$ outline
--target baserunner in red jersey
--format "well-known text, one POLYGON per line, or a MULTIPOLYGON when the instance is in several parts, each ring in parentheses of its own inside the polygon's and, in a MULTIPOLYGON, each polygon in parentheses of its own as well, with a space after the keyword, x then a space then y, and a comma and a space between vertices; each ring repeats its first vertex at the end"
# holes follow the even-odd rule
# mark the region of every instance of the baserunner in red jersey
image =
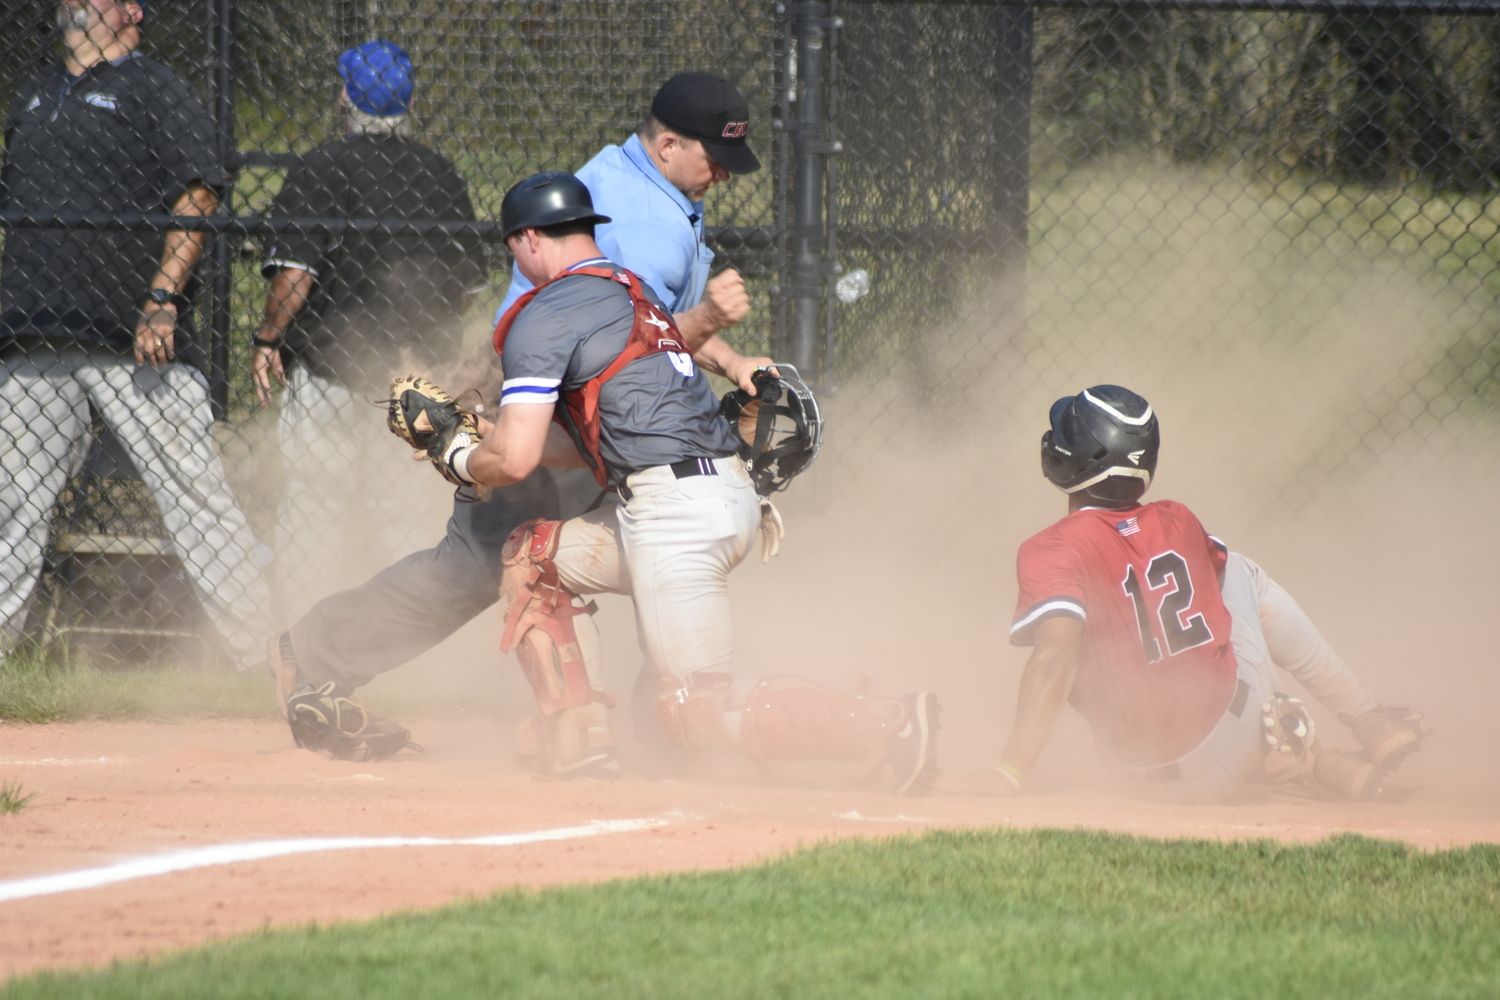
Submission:
POLYGON ((1190 798, 1212 796, 1247 783, 1298 784, 1329 797, 1367 798, 1379 795, 1383 781, 1432 730, 1420 713, 1383 706, 1338 657, 1297 604, 1254 563, 1206 532, 1189 508, 1169 500, 1140 504, 1155 472, 1160 439, 1158 420, 1145 399, 1119 386, 1102 385, 1056 401, 1041 445, 1044 476, 1069 495, 1069 515, 1023 543, 1018 554, 1019 599, 1011 630, 1012 644, 1034 647, 1021 679, 1016 719, 993 784, 1004 794, 1018 791, 1050 736, 1065 700, 1088 720, 1102 755, 1117 773, 1190 798), (1281 667, 1352 729, 1363 750, 1346 754, 1320 745, 1303 703, 1277 690, 1276 667, 1281 667))

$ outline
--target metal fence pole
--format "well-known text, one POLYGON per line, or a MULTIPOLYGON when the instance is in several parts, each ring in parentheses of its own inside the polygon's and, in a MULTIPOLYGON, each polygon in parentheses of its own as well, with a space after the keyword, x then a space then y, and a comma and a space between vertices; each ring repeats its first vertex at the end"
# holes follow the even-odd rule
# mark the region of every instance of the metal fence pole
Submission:
MULTIPOLYGON (((210 398, 214 420, 225 420, 229 408, 229 342, 232 323, 231 300, 234 238, 227 234, 209 236, 212 243, 213 283, 210 352, 210 398)), ((215 46, 214 84, 216 93, 215 109, 218 159, 226 171, 231 173, 236 156, 234 89, 234 0, 208 0, 214 4, 215 46)), ((233 215, 234 183, 230 182, 215 214, 233 215)))
POLYGON ((769 339, 769 353, 775 357, 790 357, 790 290, 783 287, 791 284, 791 237, 788 221, 792 216, 790 205, 792 158, 790 125, 795 107, 794 93, 795 68, 791 60, 796 52, 791 33, 793 18, 783 3, 777 3, 774 9, 778 21, 772 45, 773 66, 772 77, 776 97, 772 107, 772 186, 774 237, 774 268, 776 283, 772 288, 772 326, 769 339))
POLYGON ((1030 142, 1032 90, 1033 7, 1001 7, 995 11, 998 46, 996 69, 997 100, 994 211, 998 241, 997 268, 1005 329, 1012 337, 1024 330, 1029 209, 1030 142))
MULTIPOLYGON (((839 131, 839 31, 843 26, 843 20, 838 15, 838 0, 831 0, 828 35, 827 74, 827 103, 828 139, 836 151, 842 146, 837 142, 839 131)), ((825 209, 826 215, 825 272, 836 276, 841 269, 838 265, 838 219, 837 215, 838 161, 831 158, 825 164, 825 209)), ((823 379, 831 378, 837 359, 837 310, 825 295, 822 371, 823 379)))
POLYGON ((797 121, 787 123, 792 134, 795 165, 794 229, 791 242, 790 293, 795 303, 791 342, 791 361, 806 378, 819 379, 822 374, 822 312, 826 302, 825 261, 826 252, 824 155, 833 150, 827 138, 823 88, 824 44, 829 23, 827 3, 811 2, 793 5, 794 34, 797 48, 797 121))

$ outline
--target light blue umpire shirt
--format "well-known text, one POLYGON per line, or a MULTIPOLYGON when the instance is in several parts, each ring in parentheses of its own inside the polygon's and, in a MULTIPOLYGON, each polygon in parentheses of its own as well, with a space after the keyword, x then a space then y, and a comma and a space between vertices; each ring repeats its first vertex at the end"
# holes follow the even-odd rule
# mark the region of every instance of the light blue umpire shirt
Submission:
MULTIPOLYGON (((639 275, 673 313, 682 312, 701 301, 715 253, 705 244, 702 202, 692 202, 663 176, 635 134, 621 146, 607 145, 575 174, 590 191, 596 212, 613 220, 596 228, 596 240, 605 257, 639 275)), ((511 285, 496 313, 496 320, 533 285, 513 266, 511 285)))

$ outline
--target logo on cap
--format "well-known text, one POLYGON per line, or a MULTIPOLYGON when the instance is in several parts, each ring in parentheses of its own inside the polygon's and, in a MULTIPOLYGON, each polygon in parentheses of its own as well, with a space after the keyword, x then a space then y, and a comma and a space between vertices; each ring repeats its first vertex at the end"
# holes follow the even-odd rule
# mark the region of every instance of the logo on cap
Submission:
POLYGON ((747 134, 748 128, 748 121, 742 121, 736 122, 732 121, 725 125, 721 134, 721 138, 743 138, 747 134))

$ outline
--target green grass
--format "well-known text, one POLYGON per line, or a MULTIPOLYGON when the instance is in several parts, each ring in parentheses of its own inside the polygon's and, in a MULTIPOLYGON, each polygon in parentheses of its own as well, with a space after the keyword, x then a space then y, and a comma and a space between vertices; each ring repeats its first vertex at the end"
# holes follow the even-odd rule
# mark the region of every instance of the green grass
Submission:
POLYGON ((306 997, 310 998, 531 997, 669 998, 674 997, 1206 997, 1494 996, 1500 989, 1500 848, 1491 844, 1435 854, 1347 835, 1315 846, 1146 840, 1097 832, 966 831, 826 846, 737 872, 676 875, 532 893, 512 892, 434 912, 394 916, 365 924, 266 932, 153 961, 123 963, 101 973, 48 973, 11 983, 4 997, 306 997))
POLYGON ((36 797, 36 793, 23 794, 23 789, 19 781, 6 781, 0 784, 0 815, 9 815, 19 813, 36 797))
POLYGON ((191 669, 167 666, 112 670, 70 660, 32 648, 21 648, 0 659, 0 718, 7 722, 38 723, 90 719, 137 719, 170 720, 196 717, 275 718, 277 712, 268 676, 254 672, 242 674, 225 669, 191 669))

